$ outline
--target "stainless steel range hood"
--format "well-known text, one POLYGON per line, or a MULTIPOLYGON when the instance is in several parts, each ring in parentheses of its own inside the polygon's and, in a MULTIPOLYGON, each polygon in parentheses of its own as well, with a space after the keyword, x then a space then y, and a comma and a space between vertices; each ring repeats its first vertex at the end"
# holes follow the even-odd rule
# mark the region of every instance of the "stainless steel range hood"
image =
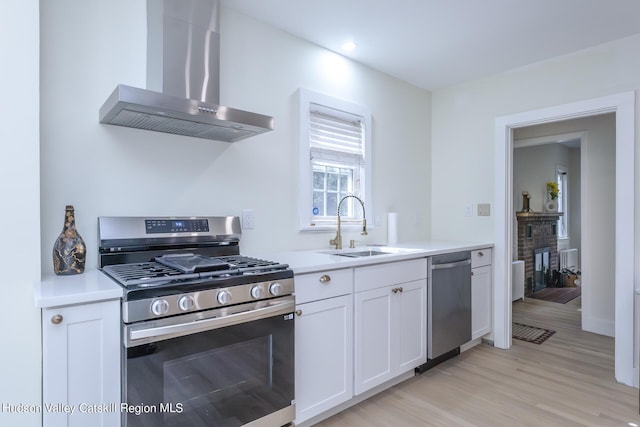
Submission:
POLYGON ((102 123, 228 142, 235 142, 273 129, 273 117, 244 111, 219 105, 219 53, 220 49, 219 22, 219 0, 147 0, 147 90, 119 84, 100 110, 99 116, 102 123))

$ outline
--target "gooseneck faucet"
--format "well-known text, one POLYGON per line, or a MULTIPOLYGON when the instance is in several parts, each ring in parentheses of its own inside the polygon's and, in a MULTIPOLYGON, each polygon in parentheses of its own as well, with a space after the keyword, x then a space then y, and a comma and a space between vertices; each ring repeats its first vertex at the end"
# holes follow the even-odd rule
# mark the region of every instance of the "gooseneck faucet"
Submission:
POLYGON ((361 235, 367 235, 368 233, 366 227, 366 216, 364 204, 362 200, 358 197, 354 195, 349 194, 341 198, 338 204, 337 215, 337 233, 335 237, 328 242, 332 245, 335 245, 335 249, 342 249, 341 223, 340 213, 340 209, 343 201, 348 198, 353 198, 357 200, 361 204, 363 212, 362 228, 361 235))

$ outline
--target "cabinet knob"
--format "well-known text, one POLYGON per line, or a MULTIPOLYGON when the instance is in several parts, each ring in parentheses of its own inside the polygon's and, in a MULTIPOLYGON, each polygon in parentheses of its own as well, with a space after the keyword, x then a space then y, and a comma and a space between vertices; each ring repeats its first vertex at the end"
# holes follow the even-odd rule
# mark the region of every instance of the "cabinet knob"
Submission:
POLYGON ((59 314, 57 314, 53 316, 52 315, 51 322, 54 324, 60 324, 63 320, 63 316, 59 314))
POLYGON ((478 255, 480 257, 484 256, 484 254, 481 250, 480 252, 479 250, 478 255))
POLYGON ((319 279, 320 282, 325 284, 330 282, 331 281, 331 277, 330 276, 325 274, 326 275, 322 275, 319 279))
POLYGON ((296 310, 295 313, 298 317, 302 316, 302 310, 296 310))
POLYGON ((399 288, 392 288, 392 292, 394 293, 403 292, 403 288, 401 287, 397 287, 399 288))

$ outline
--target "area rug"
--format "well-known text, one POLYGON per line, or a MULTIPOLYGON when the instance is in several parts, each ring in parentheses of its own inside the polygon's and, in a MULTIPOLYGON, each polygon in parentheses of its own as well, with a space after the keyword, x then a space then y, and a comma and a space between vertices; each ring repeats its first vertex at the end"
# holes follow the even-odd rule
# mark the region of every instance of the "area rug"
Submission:
POLYGON ((541 344, 554 334, 556 331, 531 326, 513 322, 512 327, 512 337, 516 339, 537 344, 541 344))
POLYGON ((547 287, 541 290, 535 292, 528 297, 543 300, 558 303, 564 304, 576 298, 581 295, 581 287, 562 287, 561 288, 547 287))

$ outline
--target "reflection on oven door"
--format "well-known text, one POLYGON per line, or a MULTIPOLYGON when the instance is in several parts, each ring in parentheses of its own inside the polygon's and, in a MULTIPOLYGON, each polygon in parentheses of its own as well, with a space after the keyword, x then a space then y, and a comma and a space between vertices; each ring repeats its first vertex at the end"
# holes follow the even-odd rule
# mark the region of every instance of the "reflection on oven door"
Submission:
POLYGON ((293 315, 287 314, 134 347, 127 349, 126 370, 125 423, 127 427, 219 426, 224 427, 241 426, 291 405, 294 395, 293 315))

